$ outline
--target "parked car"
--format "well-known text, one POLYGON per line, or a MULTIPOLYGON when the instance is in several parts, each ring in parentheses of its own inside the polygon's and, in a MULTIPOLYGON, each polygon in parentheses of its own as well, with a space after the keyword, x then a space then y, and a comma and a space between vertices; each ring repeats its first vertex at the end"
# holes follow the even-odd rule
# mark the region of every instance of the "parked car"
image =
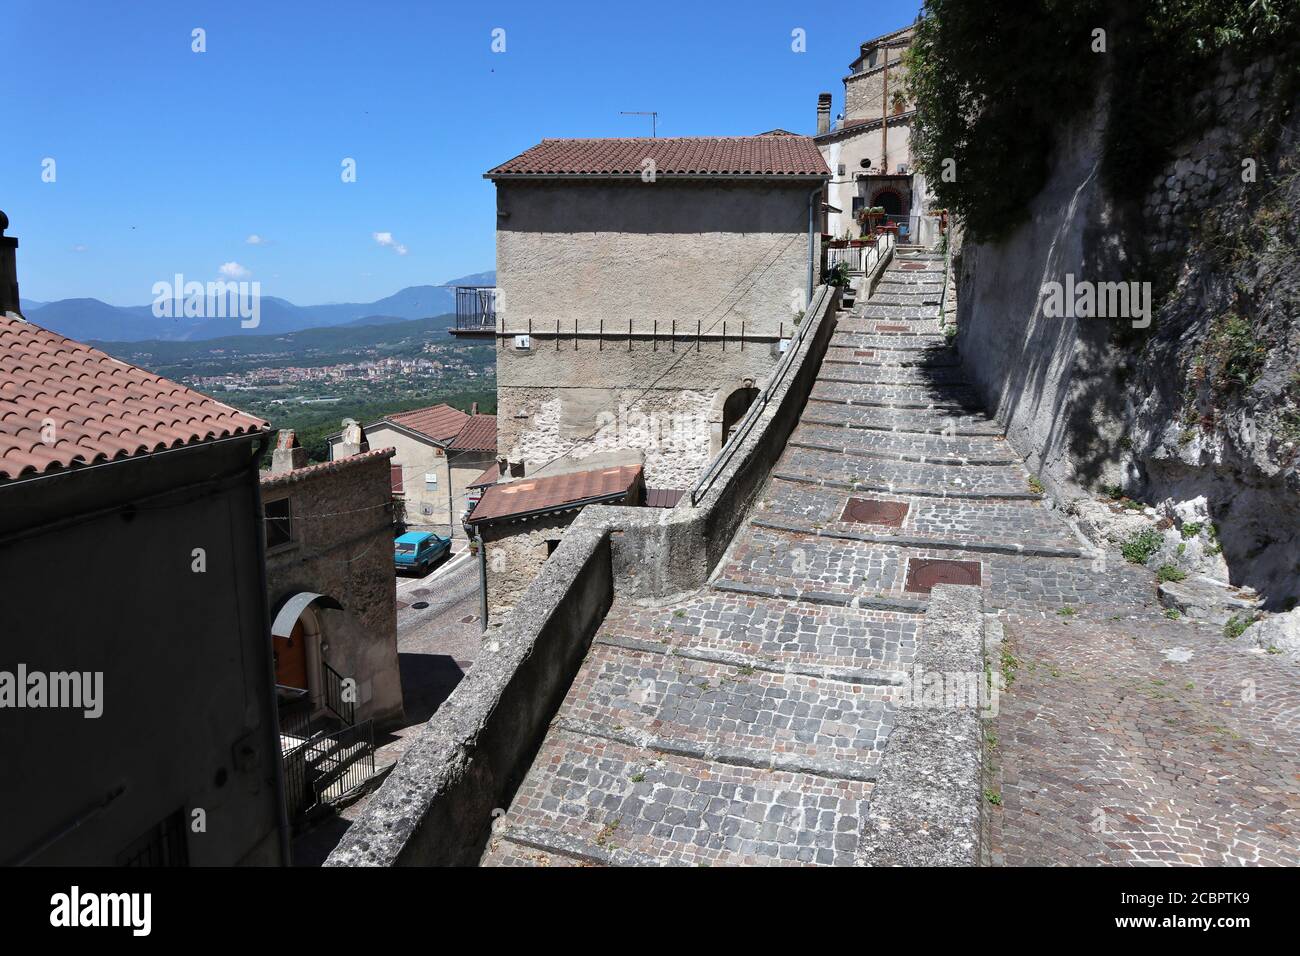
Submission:
POLYGON ((450 553, 452 539, 429 532, 408 532, 396 538, 394 542, 394 562, 396 571, 416 571, 423 576, 435 562, 450 553))

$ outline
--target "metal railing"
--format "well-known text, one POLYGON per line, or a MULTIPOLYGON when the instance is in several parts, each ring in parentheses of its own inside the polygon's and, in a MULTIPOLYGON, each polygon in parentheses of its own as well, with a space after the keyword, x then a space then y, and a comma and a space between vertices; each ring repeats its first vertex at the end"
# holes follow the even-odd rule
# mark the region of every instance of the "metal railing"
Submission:
POLYGON ((327 709, 346 725, 351 725, 355 723, 355 700, 347 700, 349 687, 347 680, 330 666, 328 662, 322 661, 322 674, 324 678, 324 699, 327 709))
POLYGON ((375 771, 373 732, 373 721, 367 720, 360 724, 330 731, 320 731, 283 754, 287 811, 290 819, 299 819, 324 803, 338 799, 373 776, 375 771))
MULTIPOLYGON (((813 318, 827 304, 826 300, 835 290, 823 284, 816 291, 795 333, 789 341, 785 352, 768 382, 754 399, 718 454, 689 491, 691 505, 695 506, 708 491, 722 470, 734 455, 766 408, 772 396, 783 382, 810 329, 814 325, 813 318)), ((877 254, 873 268, 893 249, 893 236, 883 236, 875 248, 877 254)))
POLYGON ((942 240, 944 248, 944 265, 938 316, 941 330, 946 327, 946 304, 951 264, 951 238, 949 234, 945 233, 942 240))
POLYGON ((497 323, 497 287, 475 286, 456 286, 455 290, 456 304, 456 330, 461 331, 494 331, 497 323))

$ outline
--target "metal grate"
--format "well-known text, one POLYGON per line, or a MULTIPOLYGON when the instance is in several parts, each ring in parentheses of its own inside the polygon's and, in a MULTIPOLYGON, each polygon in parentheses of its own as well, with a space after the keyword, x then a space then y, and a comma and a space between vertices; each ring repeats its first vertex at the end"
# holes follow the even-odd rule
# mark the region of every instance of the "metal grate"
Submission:
POLYGON ((909 592, 928 594, 937 584, 982 585, 980 562, 910 558, 908 562, 905 590, 909 592))
POLYGON ((841 521, 897 527, 901 527, 909 509, 908 503, 877 499, 850 497, 847 501, 841 517, 841 521))

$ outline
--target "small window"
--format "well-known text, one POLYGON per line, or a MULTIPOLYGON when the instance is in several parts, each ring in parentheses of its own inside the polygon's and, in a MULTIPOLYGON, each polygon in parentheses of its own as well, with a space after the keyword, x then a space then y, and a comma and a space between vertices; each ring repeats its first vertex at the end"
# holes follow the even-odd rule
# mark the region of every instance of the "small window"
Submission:
POLYGON ((437 490, 438 482, 438 477, 436 473, 426 473, 424 477, 426 491, 433 491, 437 490))
POLYGON ((186 839, 186 814, 182 808, 176 811, 141 835, 117 856, 116 865, 123 867, 188 867, 188 851, 186 839))
POLYGON ((390 479, 391 493, 397 495, 403 494, 403 477, 402 466, 398 464, 390 464, 390 479))
POLYGON ((266 537, 266 546, 268 550, 290 543, 292 539, 292 518, 290 504, 288 497, 266 502, 264 506, 264 522, 266 537))

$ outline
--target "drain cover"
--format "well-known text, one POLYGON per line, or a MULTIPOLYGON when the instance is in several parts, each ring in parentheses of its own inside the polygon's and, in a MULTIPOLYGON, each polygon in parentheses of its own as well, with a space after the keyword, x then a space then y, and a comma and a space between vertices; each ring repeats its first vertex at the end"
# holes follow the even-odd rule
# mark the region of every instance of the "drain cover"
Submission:
POLYGON ((928 594, 934 586, 940 584, 981 585, 981 567, 979 562, 911 558, 908 563, 908 570, 904 590, 911 592, 928 594))
POLYGON ((879 324, 875 327, 877 332, 904 332, 909 331, 909 326, 892 324, 879 324))
POLYGON ((841 521, 881 525, 900 528, 909 510, 908 503, 876 499, 849 497, 841 517, 841 521))
POLYGON ((866 350, 857 350, 854 352, 854 356, 871 358, 875 357, 875 352, 866 350))
POLYGON ((411 605, 412 608, 417 609, 425 609, 429 607, 429 602, 425 601, 419 601, 411 605))
POLYGON ((928 269, 925 263, 904 263, 901 267, 902 269, 912 271, 918 271, 928 269))

